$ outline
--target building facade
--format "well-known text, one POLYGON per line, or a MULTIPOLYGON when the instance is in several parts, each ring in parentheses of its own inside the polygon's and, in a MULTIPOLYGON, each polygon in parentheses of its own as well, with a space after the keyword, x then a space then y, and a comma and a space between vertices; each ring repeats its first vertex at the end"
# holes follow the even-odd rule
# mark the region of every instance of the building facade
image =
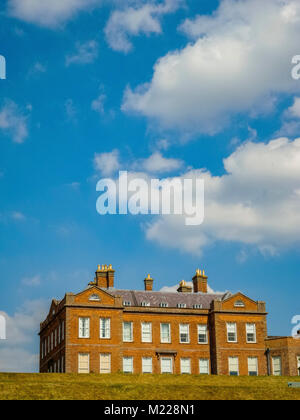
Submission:
POLYGON ((111 266, 98 266, 95 279, 79 294, 66 294, 62 301, 53 300, 47 317, 40 327, 40 372, 73 373, 91 373, 104 374, 120 372, 131 373, 154 373, 184 374, 247 375, 256 376, 273 375, 300 376, 300 338, 268 337, 266 306, 264 302, 257 302, 242 294, 208 294, 207 276, 198 269, 193 279, 193 288, 182 280, 176 293, 153 292, 153 280, 149 275, 144 281, 144 291, 119 290, 115 288, 115 272, 111 266))

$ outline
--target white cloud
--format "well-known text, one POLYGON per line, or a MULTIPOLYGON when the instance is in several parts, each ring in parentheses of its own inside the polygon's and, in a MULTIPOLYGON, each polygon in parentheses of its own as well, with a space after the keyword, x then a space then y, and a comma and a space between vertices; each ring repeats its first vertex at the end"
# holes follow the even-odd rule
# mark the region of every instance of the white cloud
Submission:
POLYGON ((24 221, 26 220, 26 216, 22 213, 17 211, 15 211, 11 213, 11 218, 16 221, 24 221))
POLYGON ((92 101, 91 108, 93 111, 98 112, 98 113, 103 115, 105 111, 104 106, 104 104, 107 98, 105 94, 100 94, 96 99, 92 101))
MULTIPOLYGON (((285 249, 300 243, 300 138, 290 142, 287 138, 280 138, 267 143, 259 143, 247 142, 241 146, 224 161, 225 172, 224 176, 215 176, 203 169, 194 169, 178 177, 182 179, 193 179, 200 178, 205 180, 205 219, 202 225, 195 227, 185 225, 186 215, 155 216, 152 221, 144 226, 146 238, 167 247, 177 249, 195 255, 200 255, 206 247, 217 242, 237 243, 260 251, 263 255, 276 256, 285 249)), ((144 172, 144 178, 150 182, 150 176, 144 172)))
POLYGON ((28 118, 19 108, 13 101, 6 101, 2 108, 0 110, 0 128, 4 133, 12 138, 13 142, 18 143, 23 143, 28 136, 27 120, 28 118))
POLYGON ((94 161, 94 166, 96 170, 100 172, 103 176, 110 176, 120 169, 119 154, 119 150, 115 150, 109 153, 95 154, 94 161))
POLYGON ((294 0, 243 0, 223 0, 218 10, 210 16, 206 15, 185 21, 180 29, 193 39, 185 48, 171 52, 156 62, 152 81, 133 90, 129 86, 124 94, 123 111, 141 114, 156 122, 163 129, 179 129, 189 134, 197 132, 213 134, 221 130, 230 120, 232 116, 247 113, 256 117, 262 113, 270 112, 276 103, 276 97, 282 93, 294 93, 300 91, 300 84, 291 78, 291 59, 299 49, 298 40, 300 36, 300 3, 294 0))
POLYGON ((21 281, 22 285, 29 287, 35 287, 40 286, 41 283, 41 279, 39 275, 35 275, 37 276, 23 278, 21 281))
POLYGON ((84 10, 87 10, 95 6, 99 6, 103 3, 102 0, 53 0, 49 1, 35 0, 8 0, 8 11, 9 15, 27 22, 34 23, 42 26, 51 27, 55 27, 60 25, 71 18, 77 13, 84 10))
POLYGON ((76 52, 72 55, 67 56, 66 59, 66 66, 70 66, 72 64, 89 64, 94 62, 98 57, 99 50, 99 46, 97 42, 95 40, 91 40, 83 43, 77 42, 76 45, 76 52))
POLYGON ((287 116, 291 117, 292 118, 299 118, 300 120, 300 98, 295 96, 293 105, 289 108, 288 108, 287 112, 287 116))
POLYGON ((160 152, 154 152, 149 158, 142 160, 138 161, 133 165, 133 169, 145 171, 148 173, 165 173, 174 171, 179 169, 183 166, 183 162, 181 160, 163 157, 160 152))
POLYGON ((162 16, 166 14, 175 12, 180 6, 183 0, 165 0, 164 2, 150 1, 146 3, 141 1, 134 7, 128 7, 122 10, 117 10, 112 13, 105 29, 105 33, 107 41, 111 48, 117 51, 128 53, 133 47, 129 37, 137 36, 141 34, 149 35, 152 34, 162 34, 161 20, 162 16))
POLYGON ((2 312, 1 314, 5 316, 7 324, 7 341, 1 341, 0 352, 0 372, 38 372, 38 357, 39 347, 37 334, 39 330, 39 324, 46 316, 49 309, 49 303, 43 300, 37 300, 35 301, 27 301, 23 306, 19 308, 13 316, 2 312))

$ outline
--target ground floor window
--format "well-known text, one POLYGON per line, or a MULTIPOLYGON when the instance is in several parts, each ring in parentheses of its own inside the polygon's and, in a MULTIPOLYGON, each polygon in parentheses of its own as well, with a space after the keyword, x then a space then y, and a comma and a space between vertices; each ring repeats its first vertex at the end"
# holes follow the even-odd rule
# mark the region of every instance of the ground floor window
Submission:
POLYGON ((111 373, 111 354, 100 354, 100 374, 107 374, 111 373))
POLYGON ((90 362, 90 358, 89 354, 84 354, 80 353, 78 356, 78 373, 82 374, 86 374, 90 373, 90 366, 89 368, 90 362))
POLYGON ((238 357, 230 357, 229 360, 229 375, 232 376, 239 376, 239 361, 238 357))
POLYGON ((181 373, 184 374, 191 374, 191 359, 187 358, 182 358, 180 362, 181 364, 181 373))
POLYGON ((282 368, 281 357, 274 357, 272 358, 273 370, 273 375, 276 376, 281 376, 282 374, 282 368))
POLYGON ((202 375, 209 375, 210 371, 209 366, 209 359, 200 359, 199 362, 199 373, 202 375))
POLYGON ((256 357, 249 357, 248 360, 248 370, 249 376, 258 376, 258 358, 256 357))
POLYGON ((145 373, 152 373, 152 358, 150 357, 143 357, 142 360, 142 372, 145 373))
POLYGON ((123 372, 126 373, 133 373, 133 357, 124 357, 123 360, 123 372))
POLYGON ((173 359, 170 357, 162 357, 161 360, 161 372, 162 374, 167 373, 172 374, 173 372, 173 359))

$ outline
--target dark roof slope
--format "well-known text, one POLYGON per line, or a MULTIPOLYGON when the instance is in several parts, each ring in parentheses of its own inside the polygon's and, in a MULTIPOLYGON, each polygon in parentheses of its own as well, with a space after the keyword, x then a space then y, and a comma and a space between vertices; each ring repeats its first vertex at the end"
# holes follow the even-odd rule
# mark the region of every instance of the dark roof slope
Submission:
POLYGON ((130 302, 130 306, 136 306, 141 307, 143 302, 149 304, 150 307, 160 307, 160 303, 167 303, 169 308, 177 308, 177 304, 186 304, 186 308, 192 308, 196 305, 202 305, 202 309, 210 309, 212 301, 217 300, 223 300, 224 297, 229 295, 227 294, 214 294, 192 293, 173 293, 153 292, 141 291, 119 290, 111 289, 107 292, 114 296, 121 296, 124 302, 130 302))

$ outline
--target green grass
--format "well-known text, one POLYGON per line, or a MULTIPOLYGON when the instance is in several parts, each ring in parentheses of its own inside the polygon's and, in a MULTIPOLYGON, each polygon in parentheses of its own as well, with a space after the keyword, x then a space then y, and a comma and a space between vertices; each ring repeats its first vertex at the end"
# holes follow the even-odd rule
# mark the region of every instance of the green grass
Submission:
POLYGON ((152 400, 214 400, 218 399, 225 400, 278 400, 282 399, 289 400, 300 400, 300 389, 292 389, 287 386, 288 382, 300 381, 300 378, 266 377, 221 377, 211 376, 207 377, 193 376, 161 375, 126 375, 122 374, 106 375, 85 375, 33 374, 4 374, 0 375, 0 400, 91 400, 116 400, 120 399, 131 400, 147 399, 152 400))

